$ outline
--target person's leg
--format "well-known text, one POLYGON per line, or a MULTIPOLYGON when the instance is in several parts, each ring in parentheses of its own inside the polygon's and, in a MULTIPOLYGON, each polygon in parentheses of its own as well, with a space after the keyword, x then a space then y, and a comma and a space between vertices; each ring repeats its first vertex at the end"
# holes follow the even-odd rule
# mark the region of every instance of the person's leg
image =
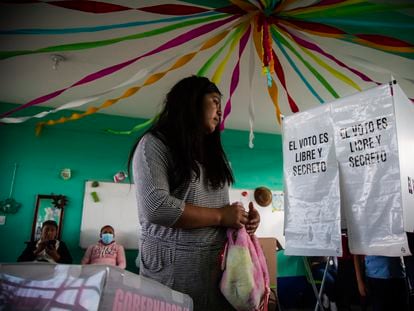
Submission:
POLYGON ((387 300, 386 302, 388 310, 399 310, 404 311, 408 310, 408 301, 406 284, 405 279, 401 278, 394 278, 388 280, 388 290, 389 294, 387 296, 387 300))
POLYGON ((368 277, 367 276, 367 281, 370 298, 370 300, 372 304, 372 310, 375 311, 385 311, 389 310, 386 307, 387 301, 387 297, 389 294, 389 292, 387 292, 387 279, 372 278, 368 277))

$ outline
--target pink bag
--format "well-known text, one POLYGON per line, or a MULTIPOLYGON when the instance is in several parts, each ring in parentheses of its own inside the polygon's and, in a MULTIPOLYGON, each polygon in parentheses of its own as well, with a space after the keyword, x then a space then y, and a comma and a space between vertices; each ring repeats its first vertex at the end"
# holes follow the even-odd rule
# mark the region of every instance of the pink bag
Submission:
POLYGON ((228 240, 226 244, 222 261, 222 270, 224 270, 220 284, 221 291, 226 298, 235 309, 239 311, 267 311, 267 306, 270 292, 269 283, 269 275, 264 255, 258 240, 256 236, 247 234, 245 227, 240 229, 227 229, 227 236, 228 240))

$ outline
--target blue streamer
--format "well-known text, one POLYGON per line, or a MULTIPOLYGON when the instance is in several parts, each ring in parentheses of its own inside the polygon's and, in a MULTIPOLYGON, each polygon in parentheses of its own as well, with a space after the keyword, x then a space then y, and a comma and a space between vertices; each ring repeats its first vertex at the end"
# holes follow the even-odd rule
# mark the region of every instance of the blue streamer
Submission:
POLYGON ((181 21, 187 19, 206 16, 213 15, 221 14, 223 13, 216 12, 207 12, 196 14, 189 16, 181 16, 175 17, 156 20, 131 22, 122 24, 104 25, 100 26, 88 27, 70 28, 54 29, 40 29, 42 28, 26 29, 0 30, 0 34, 5 35, 14 35, 18 34, 33 35, 45 35, 68 34, 88 32, 95 32, 104 31, 112 29, 126 28, 140 26, 157 23, 164 23, 168 22, 181 21))
POLYGON ((272 35, 274 41, 282 52, 285 57, 288 61, 291 66, 299 76, 303 82, 312 94, 318 99, 321 104, 325 102, 317 93, 305 78, 295 64, 288 54, 286 52, 282 45, 278 42, 274 35, 272 35))

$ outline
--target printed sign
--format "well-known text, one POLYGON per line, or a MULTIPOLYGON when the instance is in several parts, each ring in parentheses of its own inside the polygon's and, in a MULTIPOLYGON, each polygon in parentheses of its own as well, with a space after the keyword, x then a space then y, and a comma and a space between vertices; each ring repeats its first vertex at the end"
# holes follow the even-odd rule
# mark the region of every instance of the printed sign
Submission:
POLYGON ((332 125, 330 118, 330 105, 326 105, 284 118, 283 123, 283 142, 285 197, 285 219, 286 255, 325 256, 342 256, 340 224, 340 209, 339 176, 334 147, 334 141, 332 125))
POLYGON ((355 254, 398 256, 409 254, 406 236, 403 227, 403 215, 401 193, 399 158, 393 100, 390 85, 383 85, 373 89, 336 101, 332 104, 332 117, 335 136, 336 155, 339 163, 341 179, 340 184, 343 208, 348 229, 350 251, 355 254))

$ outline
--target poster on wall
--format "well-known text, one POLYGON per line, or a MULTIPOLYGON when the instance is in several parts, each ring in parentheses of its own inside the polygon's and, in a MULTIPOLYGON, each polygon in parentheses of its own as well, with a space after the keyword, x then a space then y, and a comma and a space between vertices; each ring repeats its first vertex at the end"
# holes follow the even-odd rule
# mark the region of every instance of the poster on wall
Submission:
POLYGON ((339 163, 341 178, 340 182, 342 202, 347 224, 350 250, 354 254, 400 256, 409 253, 406 236, 403 227, 403 216, 400 175, 399 157, 393 99, 390 86, 386 84, 336 101, 332 105, 332 117, 335 134, 336 156, 339 163))
POLYGON ((342 256, 340 218, 340 199, 338 167, 335 156, 333 132, 329 105, 319 107, 284 118, 283 123, 283 143, 285 207, 285 221, 286 255, 315 256, 342 256))

